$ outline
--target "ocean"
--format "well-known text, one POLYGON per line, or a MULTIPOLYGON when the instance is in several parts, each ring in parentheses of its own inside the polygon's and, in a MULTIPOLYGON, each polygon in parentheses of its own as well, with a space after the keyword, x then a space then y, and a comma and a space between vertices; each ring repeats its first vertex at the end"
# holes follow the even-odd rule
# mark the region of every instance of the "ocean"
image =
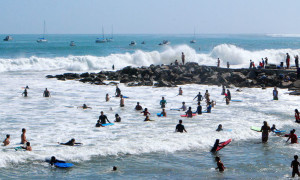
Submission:
POLYGON ((78 81, 61 81, 45 78, 46 75, 54 75, 69 72, 98 72, 102 70, 111 70, 113 64, 117 70, 127 66, 147 66, 173 63, 176 59, 181 60, 181 52, 185 53, 187 62, 196 62, 202 65, 215 66, 219 57, 224 68, 229 61, 232 68, 248 68, 250 58, 257 64, 261 58, 268 57, 269 63, 278 64, 285 61, 285 54, 289 53, 292 57, 291 64, 295 65, 292 58, 300 52, 300 36, 294 35, 269 34, 271 35, 196 35, 196 43, 190 45, 189 41, 193 39, 193 35, 114 35, 114 42, 96 44, 94 40, 102 35, 47 35, 48 43, 37 43, 38 35, 13 35, 13 41, 0 41, 0 138, 4 139, 7 133, 11 135, 11 144, 7 146, 0 146, 0 179, 135 179, 283 179, 291 177, 290 163, 299 151, 299 145, 286 143, 287 138, 279 137, 271 133, 267 144, 261 144, 261 133, 250 130, 250 126, 262 126, 263 121, 268 121, 269 125, 276 124, 277 128, 288 132, 292 129, 300 130, 294 122, 294 109, 299 108, 299 97, 286 94, 287 89, 279 89, 279 101, 272 101, 272 89, 243 88, 241 92, 236 92, 236 88, 231 88, 232 98, 244 101, 242 102, 233 102, 229 105, 225 104, 224 98, 221 94, 222 87, 190 84, 180 86, 183 90, 183 96, 177 96, 179 87, 166 88, 144 87, 127 87, 123 84, 119 85, 123 95, 128 96, 125 100, 125 107, 119 107, 119 99, 114 97, 115 87, 111 85, 101 86, 82 83, 78 81), (203 95, 206 89, 217 103, 211 114, 205 114, 188 119, 179 117, 185 112, 171 111, 170 108, 180 108, 183 101, 195 111, 197 104, 193 99, 200 91, 203 95), (209 152, 216 139, 224 140, 233 139, 231 143, 217 153, 227 169, 222 173, 215 170, 216 164, 214 160, 215 155, 209 152), (114 121, 114 116, 117 112, 122 118, 121 123, 117 123, 113 126, 102 128, 95 127, 100 111, 104 111, 110 121, 114 121), (33 152, 15 151, 14 147, 20 146, 21 128, 27 128, 27 138, 32 144, 33 152), (64 169, 50 167, 44 160, 52 156, 74 164, 74 168, 64 169), (144 116, 133 109, 137 102, 149 109, 151 122, 144 122, 144 116), (166 107, 167 118, 156 117, 156 113, 161 112, 159 102, 164 96, 168 103, 166 107), (57 142, 68 142, 72 137, 83 146, 71 147, 58 145, 57 142), (183 120, 187 133, 173 133, 179 119, 183 120), (215 132, 218 124, 233 131, 215 132), (27 99, 21 96, 25 85, 29 86, 27 99), (51 98, 42 97, 45 87, 51 92, 51 98), (84 103, 93 108, 85 110, 76 108, 84 103), (164 40, 169 40, 172 44, 163 46, 157 45, 164 40), (105 102, 106 92, 111 96, 110 102, 105 102), (69 47, 70 41, 74 41, 77 46, 69 47), (118 166, 118 172, 111 171, 113 166, 118 166), (129 46, 130 41, 136 41, 136 46, 129 46), (140 44, 144 40, 146 44, 140 44))

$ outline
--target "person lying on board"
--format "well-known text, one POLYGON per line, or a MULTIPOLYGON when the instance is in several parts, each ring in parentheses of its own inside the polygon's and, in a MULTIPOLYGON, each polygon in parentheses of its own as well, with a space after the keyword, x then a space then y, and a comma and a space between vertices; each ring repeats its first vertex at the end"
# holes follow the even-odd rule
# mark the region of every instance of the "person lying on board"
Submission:
POLYGON ((65 161, 59 160, 55 158, 57 157, 53 156, 52 156, 49 162, 49 163, 52 167, 55 163, 67 163, 65 161))
POLYGON ((93 108, 89 107, 85 104, 82 105, 84 106, 80 106, 77 108, 87 109, 91 109, 93 108))
POLYGON ((78 145, 82 145, 82 143, 76 143, 74 138, 71 139, 71 140, 66 143, 59 143, 58 141, 58 144, 63 145, 71 146, 78 145))

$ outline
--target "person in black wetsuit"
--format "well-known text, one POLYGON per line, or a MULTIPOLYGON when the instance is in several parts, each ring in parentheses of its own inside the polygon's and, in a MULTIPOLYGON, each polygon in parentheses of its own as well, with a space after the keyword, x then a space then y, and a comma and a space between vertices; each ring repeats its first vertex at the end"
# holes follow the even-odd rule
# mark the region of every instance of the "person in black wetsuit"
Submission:
POLYGON ((115 93, 116 97, 120 97, 121 93, 121 91, 117 85, 116 87, 116 92, 115 93))
POLYGON ((99 119, 96 125, 96 127, 100 127, 102 123, 103 124, 106 124, 106 119, 110 124, 110 122, 107 117, 108 116, 104 115, 103 111, 101 111, 101 116, 100 114, 99 119))
POLYGON ((46 88, 43 94, 44 97, 50 97, 50 92, 46 89, 48 88, 46 88))
POLYGON ((201 107, 200 102, 198 102, 198 105, 196 113, 197 113, 199 114, 197 115, 202 114, 202 105, 201 107))
POLYGON ((197 98, 198 103, 199 102, 203 100, 201 93, 199 92, 198 94, 193 100, 197 98))
POLYGON ((76 143, 74 138, 71 139, 71 140, 66 143, 58 143, 61 145, 73 146, 76 145, 82 145, 82 143, 76 143))
POLYGON ((115 119, 116 117, 115 122, 121 122, 121 117, 117 114, 115 114, 115 119))
POLYGON ((24 97, 27 97, 28 93, 26 87, 24 91, 22 94, 24 97))
POLYGON ((215 130, 217 131, 220 132, 218 131, 223 131, 222 124, 219 124, 217 129, 215 130))
POLYGON ((216 152, 217 149, 221 143, 222 143, 224 142, 219 142, 219 139, 216 139, 215 143, 212 149, 211 148, 211 152, 216 152))
POLYGON ((176 127, 175 132, 179 132, 183 133, 183 131, 187 132, 185 129, 184 125, 182 125, 182 120, 179 120, 179 123, 176 127))
POLYGON ((228 88, 227 91, 227 96, 230 101, 231 101, 231 94, 228 88))
POLYGON ((51 161, 47 160, 45 161, 49 161, 49 162, 52 167, 55 163, 67 163, 64 161, 62 161, 55 158, 55 156, 52 156, 50 160, 51 161))

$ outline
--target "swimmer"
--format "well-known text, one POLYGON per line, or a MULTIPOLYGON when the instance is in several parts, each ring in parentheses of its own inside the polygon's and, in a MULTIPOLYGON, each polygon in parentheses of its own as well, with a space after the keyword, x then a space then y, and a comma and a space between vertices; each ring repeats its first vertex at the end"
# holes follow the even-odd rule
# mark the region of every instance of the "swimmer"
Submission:
POLYGON ((177 124, 175 131, 176 132, 181 132, 179 133, 187 132, 184 126, 183 124, 182 126, 182 120, 179 120, 179 124, 177 124))
POLYGON ((48 88, 46 88, 43 94, 44 97, 50 97, 51 96, 49 91, 46 89, 48 88))
POLYGON ((80 106, 77 108, 87 109, 91 109, 93 108, 89 107, 85 104, 82 105, 84 106, 80 106))
POLYGON ((179 94, 177 95, 182 95, 183 93, 181 86, 179 89, 179 94))
POLYGON ((209 101, 207 108, 207 113, 211 113, 211 110, 212 106, 210 102, 209 101))
POLYGON ((120 107, 124 107, 125 105, 124 104, 124 100, 123 95, 120 95, 120 107))
POLYGON ((21 140, 21 144, 25 144, 27 142, 26 135, 26 129, 24 128, 22 129, 21 140))
POLYGON ((273 94, 273 100, 278 100, 278 92, 277 87, 274 87, 273 94))
POLYGON ((162 100, 160 102, 161 108, 165 108, 165 106, 167 103, 164 97, 162 97, 162 100))
POLYGON ((26 146, 21 148, 25 149, 27 151, 32 151, 32 146, 31 148, 30 142, 26 142, 26 146))
POLYGON ((121 122, 121 117, 117 114, 115 114, 115 119, 116 117, 115 122, 121 122))
POLYGON ((294 131, 290 131, 290 134, 286 142, 288 142, 291 138, 291 144, 298 143, 298 138, 294 131))
POLYGON ((269 133, 271 130, 266 121, 262 122, 265 124, 261 127, 261 131, 259 132, 262 132, 262 142, 265 143, 268 141, 268 137, 269 133))
POLYGON ((117 167, 115 166, 113 166, 113 170, 111 171, 117 171, 117 167))
POLYGON ((197 98, 198 103, 199 102, 203 100, 201 93, 199 92, 197 96, 196 94, 196 96, 193 100, 197 98))
POLYGON ((219 124, 217 129, 215 130, 217 131, 220 132, 218 131, 223 131, 222 124, 219 124))
POLYGON ((193 117, 193 113, 191 107, 189 107, 188 112, 187 110, 186 115, 188 118, 192 118, 193 117))
POLYGON ((135 108, 135 110, 142 110, 143 109, 139 102, 137 102, 137 104, 135 108))
POLYGON ((106 124, 106 119, 110 124, 110 122, 107 117, 108 116, 104 115, 103 111, 101 111, 101 115, 99 116, 99 120, 100 124, 106 124))
POLYGON ((58 141, 58 144, 63 145, 71 146, 78 145, 82 145, 82 143, 76 143, 74 138, 71 139, 71 140, 66 143, 59 143, 58 141))
POLYGON ((300 123, 300 117, 298 109, 295 109, 295 122, 300 123))
POLYGON ((140 112, 145 114, 143 115, 145 116, 149 115, 147 114, 151 115, 148 111, 147 107, 146 109, 145 107, 144 111, 140 112))
POLYGON ((270 130, 273 132, 276 130, 278 131, 278 129, 277 129, 275 124, 273 124, 270 130))
POLYGON ((168 117, 167 116, 165 109, 162 109, 161 115, 164 117, 168 117))
POLYGON ((24 97, 28 97, 28 93, 26 87, 24 91, 22 94, 24 97))
POLYGON ((291 168, 293 168, 292 174, 292 178, 293 176, 294 178, 297 173, 298 177, 300 177, 300 175, 299 171, 298 166, 300 166, 300 163, 298 161, 298 156, 296 155, 295 154, 294 159, 291 163, 291 168))
POLYGON ((107 93, 105 99, 107 103, 110 99, 109 94, 107 93))
POLYGON ((149 116, 146 116, 145 120, 143 121, 153 121, 155 120, 150 120, 149 116))
POLYGON ((182 102, 182 107, 178 109, 183 109, 181 110, 186 111, 187 107, 186 108, 185 102, 182 102))
POLYGON ((199 114, 197 115, 202 114, 202 105, 201 107, 200 102, 198 102, 197 111, 195 112, 199 114))
POLYGON ((121 91, 117 85, 116 87, 116 92, 115 93, 116 97, 120 97, 121 93, 121 91))
POLYGON ((215 156, 215 159, 217 163, 217 168, 215 169, 217 169, 221 172, 222 172, 226 169, 225 168, 223 164, 220 159, 221 158, 217 156, 216 158, 215 156))
POLYGON ((11 135, 7 134, 5 140, 3 142, 3 146, 6 146, 10 144, 10 136, 11 135))

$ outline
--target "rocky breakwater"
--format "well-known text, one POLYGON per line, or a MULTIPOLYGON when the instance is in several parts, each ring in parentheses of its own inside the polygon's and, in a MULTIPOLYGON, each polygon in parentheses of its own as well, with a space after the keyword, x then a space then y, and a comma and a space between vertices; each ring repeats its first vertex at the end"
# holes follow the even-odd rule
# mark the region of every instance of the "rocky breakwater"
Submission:
POLYGON ((282 88, 289 88, 294 89, 300 88, 300 80, 297 81, 297 76, 296 71, 279 69, 234 69, 220 68, 208 66, 201 66, 196 63, 188 63, 182 66, 170 65, 152 65, 148 67, 131 67, 129 66, 117 71, 103 71, 96 73, 88 73, 88 72, 80 74, 72 73, 68 73, 57 75, 48 75, 47 78, 56 78, 59 80, 78 80, 84 83, 96 84, 97 85, 106 85, 105 81, 112 81, 111 83, 115 83, 114 81, 120 81, 120 83, 125 83, 129 86, 145 86, 168 87, 174 87, 178 85, 189 84, 193 84, 220 85, 240 87, 272 87, 276 86, 282 88))

